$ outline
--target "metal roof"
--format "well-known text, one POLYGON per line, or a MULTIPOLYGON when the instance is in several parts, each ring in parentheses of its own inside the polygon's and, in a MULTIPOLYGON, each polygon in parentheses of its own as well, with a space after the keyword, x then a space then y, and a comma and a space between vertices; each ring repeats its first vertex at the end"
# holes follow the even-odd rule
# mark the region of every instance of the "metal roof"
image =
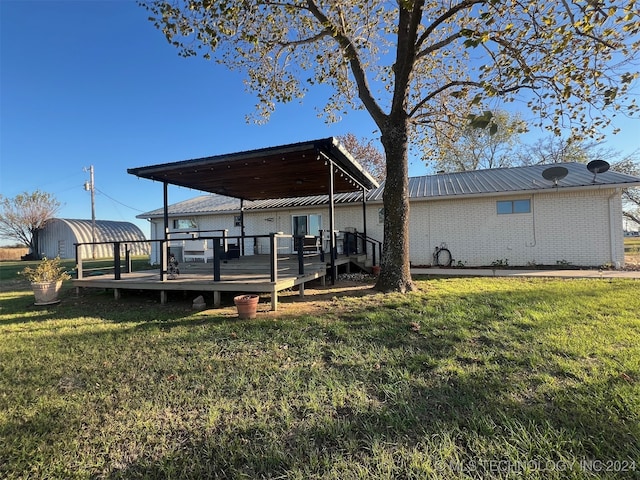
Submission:
POLYGON ((248 200, 258 200, 326 194, 330 193, 330 165, 334 166, 333 184, 335 193, 353 192, 362 188, 369 189, 377 187, 378 183, 363 169, 334 137, 280 146, 169 163, 128 169, 128 173, 144 178, 226 196, 248 200))
MULTIPOLYGON (((411 200, 432 200, 452 198, 499 195, 575 189, 622 188, 640 186, 640 178, 613 171, 602 172, 595 176, 581 163, 563 163, 559 164, 481 170, 440 174, 409 178, 409 194, 411 200), (556 184, 542 178, 542 172, 551 166, 562 166, 568 169, 568 175, 556 184)), ((213 213, 240 212, 240 200, 218 195, 205 195, 169 206, 169 215, 193 215, 213 213)), ((253 210, 327 205, 329 201, 328 195, 301 197, 244 202, 244 210, 253 210)), ((361 191, 334 195, 335 204, 355 203, 362 200, 361 191)), ((384 190, 384 184, 366 194, 368 201, 382 201, 384 190)), ((163 208, 138 215, 139 218, 155 218, 163 216, 163 208)))
MULTIPOLYGON (((145 236, 139 227, 132 223, 120 221, 96 220, 96 241, 100 242, 105 241, 122 241, 145 240, 145 236)), ((54 218, 49 222, 60 222, 68 226, 72 231, 77 243, 92 242, 92 220, 54 218)))

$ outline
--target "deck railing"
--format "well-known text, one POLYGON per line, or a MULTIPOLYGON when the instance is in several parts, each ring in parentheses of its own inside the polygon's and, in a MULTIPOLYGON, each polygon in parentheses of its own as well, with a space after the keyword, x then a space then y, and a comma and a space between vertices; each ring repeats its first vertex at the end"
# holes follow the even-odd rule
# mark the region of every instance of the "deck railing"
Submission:
MULTIPOLYGON (((325 231, 319 230, 319 236, 294 236, 280 232, 261 235, 229 236, 226 230, 208 230, 210 231, 187 232, 189 237, 162 239, 122 241, 86 242, 75 244, 77 278, 82 279, 87 271, 84 267, 81 247, 85 245, 111 244, 113 253, 113 275, 115 280, 120 280, 123 274, 132 272, 131 253, 133 244, 142 243, 158 245, 159 261, 159 277, 162 282, 169 278, 169 258, 171 250, 176 241, 195 238, 212 244, 212 281, 221 281, 221 263, 240 256, 246 247, 246 242, 254 242, 254 252, 259 252, 266 242, 269 256, 269 271, 270 281, 277 282, 279 267, 279 259, 290 259, 297 256, 298 274, 305 275, 305 258, 319 255, 321 263, 325 261, 325 253, 329 250, 325 246, 325 231), (221 233, 221 235, 203 235, 203 233, 221 233), (278 253, 285 249, 287 253, 278 253)), ((335 231, 334 246, 338 247, 338 239, 342 238, 342 253, 347 255, 360 254, 372 255, 373 265, 376 265, 381 252, 381 242, 357 232, 343 232, 335 231)), ((332 261, 332 273, 335 268, 332 261)), ((337 257, 338 248, 334 249, 337 257)), ((107 269, 102 266, 101 271, 107 269)))
MULTIPOLYGON (((136 243, 156 244, 158 248, 159 260, 159 278, 163 281, 167 280, 170 274, 169 267, 169 259, 171 248, 175 246, 176 240, 185 240, 173 238, 168 240, 162 239, 135 241, 85 242, 74 244, 76 264, 77 278, 82 279, 87 271, 98 270, 103 271, 109 269, 113 270, 113 278, 119 281, 122 277, 122 273, 131 273, 131 244, 136 243), (81 253, 83 245, 111 244, 113 253, 113 267, 102 267, 98 269, 85 269, 84 264, 84 259, 81 253), (121 263, 124 255, 124 265, 121 263)), ((305 275, 305 259, 311 255, 302 248, 295 248, 292 253, 278 253, 284 250, 290 250, 292 245, 304 245, 305 238, 314 238, 309 236, 296 238, 291 235, 279 233, 272 233, 267 235, 239 236, 229 236, 224 233, 220 236, 206 236, 199 233, 196 239, 211 242, 212 246, 212 277, 214 281, 221 281, 221 263, 240 256, 237 251, 231 256, 232 249, 239 247, 241 252, 246 247, 243 243, 253 241, 255 248, 263 238, 268 245, 270 281, 276 282, 280 271, 277 260, 296 256, 298 260, 298 275, 305 275)), ((225 232, 220 230, 208 232, 225 232)), ((262 249, 254 248, 254 251, 262 249)))

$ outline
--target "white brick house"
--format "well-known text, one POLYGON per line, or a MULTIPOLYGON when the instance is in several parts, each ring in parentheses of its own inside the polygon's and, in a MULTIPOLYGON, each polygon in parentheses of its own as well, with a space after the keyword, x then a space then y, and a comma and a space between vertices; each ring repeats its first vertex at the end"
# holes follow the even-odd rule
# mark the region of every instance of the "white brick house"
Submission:
MULTIPOLYGON (((410 261, 413 266, 432 265, 434 247, 445 243, 454 258, 453 265, 484 266, 499 263, 517 266, 550 265, 598 266, 607 264, 619 267, 624 263, 621 193, 622 189, 640 185, 640 178, 610 171, 593 175, 584 164, 566 162, 567 176, 556 183, 544 179, 542 173, 549 165, 463 172, 410 178, 410 261)), ((243 203, 244 235, 261 235, 273 232, 293 233, 293 223, 301 218, 310 226, 319 225, 324 230, 329 229, 328 196, 317 196, 275 200, 261 200, 243 203)), ((240 209, 240 200, 211 194, 168 206, 169 226, 173 238, 179 237, 179 231, 227 229, 230 236, 241 236, 238 220, 240 209)), ((364 217, 360 193, 336 195, 336 230, 364 230, 364 217)), ((366 230, 369 237, 383 241, 383 185, 368 193, 366 207, 366 230)), ((151 239, 162 238, 164 229, 163 208, 138 215, 151 221, 151 239)), ((245 253, 259 252, 261 245, 245 245, 245 253)), ((157 252, 152 250, 152 261, 156 260, 157 252)))

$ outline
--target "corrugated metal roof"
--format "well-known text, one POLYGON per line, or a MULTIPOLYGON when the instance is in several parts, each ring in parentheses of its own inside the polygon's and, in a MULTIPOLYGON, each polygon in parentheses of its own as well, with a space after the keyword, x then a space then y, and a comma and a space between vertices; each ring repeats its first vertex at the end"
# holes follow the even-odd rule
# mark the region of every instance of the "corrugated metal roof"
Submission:
MULTIPOLYGON (((630 187, 640 185, 640 178, 613 171, 602 172, 596 176, 587 169, 585 164, 575 162, 558 164, 481 170, 449 173, 417 177, 410 177, 409 182, 410 199, 437 199, 458 196, 471 196, 509 194, 523 192, 550 190, 556 188, 560 190, 572 188, 630 187), (542 172, 553 166, 562 166, 568 170, 567 176, 558 182, 557 187, 552 182, 545 180, 542 176, 542 172)), ((384 185, 370 192, 368 199, 373 201, 382 200, 384 185)))
MULTIPOLYGON (((96 220, 96 241, 100 242, 109 241, 121 241, 142 240, 146 239, 142 231, 133 223, 127 222, 100 220, 96 220)), ((92 220, 66 219, 53 219, 53 221, 58 221, 64 223, 72 230, 78 243, 92 242, 92 220)))
MULTIPOLYGON (((215 194, 210 194, 197 197, 171 205, 168 209, 170 216, 182 215, 187 216, 192 215, 196 216, 213 213, 236 213, 240 211, 240 200, 215 194)), ((316 196, 298 197, 252 201, 245 201, 243 207, 245 211, 284 208, 293 208, 298 207, 328 205, 329 201, 329 195, 320 195, 316 196)), ((334 200, 337 204, 350 203, 361 201, 362 197, 361 191, 334 195, 334 200)), ((160 218, 165 214, 162 208, 138 215, 137 218, 160 218)))
MULTIPOLYGON (((525 192, 551 190, 556 188, 560 190, 579 188, 625 187, 640 186, 640 178, 612 171, 598 174, 594 179, 594 174, 587 170, 586 165, 581 163, 564 163, 560 164, 505 168, 449 173, 409 178, 409 191, 410 199, 442 199, 451 197, 513 194, 525 192), (569 174, 556 185, 542 177, 542 172, 552 166, 561 166, 567 168, 569 174)), ((169 215, 192 215, 240 211, 240 200, 213 194, 201 196, 169 206, 169 215)), ((245 210, 253 210, 325 205, 329 203, 328 195, 252 201, 243 203, 245 210)), ((334 195, 336 204, 361 202, 362 197, 361 192, 354 192, 334 195)), ((385 184, 367 193, 368 201, 382 201, 385 184)), ((139 215, 138 218, 155 218, 163 216, 163 208, 139 215)))

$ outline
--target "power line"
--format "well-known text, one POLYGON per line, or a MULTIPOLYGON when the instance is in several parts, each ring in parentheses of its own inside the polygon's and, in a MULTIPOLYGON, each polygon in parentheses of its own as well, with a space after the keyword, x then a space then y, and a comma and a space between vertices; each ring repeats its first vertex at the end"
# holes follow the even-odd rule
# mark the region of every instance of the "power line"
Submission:
POLYGON ((138 212, 143 213, 144 213, 144 210, 141 210, 130 206, 123 203, 107 194, 101 190, 97 188, 95 188, 96 191, 113 201, 125 207, 138 212))

